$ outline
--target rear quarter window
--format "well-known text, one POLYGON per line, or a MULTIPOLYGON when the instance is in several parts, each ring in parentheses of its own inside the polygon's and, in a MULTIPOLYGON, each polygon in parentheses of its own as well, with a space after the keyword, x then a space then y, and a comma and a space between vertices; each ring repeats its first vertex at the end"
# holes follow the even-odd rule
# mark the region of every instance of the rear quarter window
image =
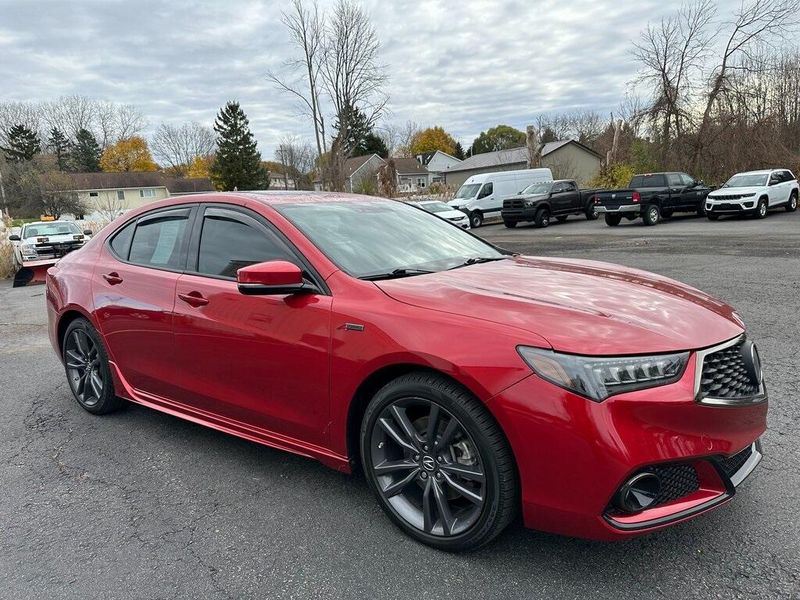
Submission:
POLYGON ((665 174, 649 174, 647 175, 637 175, 632 178, 630 185, 631 188, 660 188, 667 187, 666 178, 665 174))
POLYGON ((136 223, 134 221, 124 226, 113 235, 110 242, 110 247, 113 253, 119 258, 123 260, 127 260, 131 241, 136 223))

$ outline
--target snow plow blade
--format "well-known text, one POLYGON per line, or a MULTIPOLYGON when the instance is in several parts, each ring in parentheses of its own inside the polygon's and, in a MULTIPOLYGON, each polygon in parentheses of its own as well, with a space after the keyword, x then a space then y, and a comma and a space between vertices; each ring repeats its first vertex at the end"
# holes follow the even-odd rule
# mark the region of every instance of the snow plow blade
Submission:
POLYGON ((45 284, 47 271, 56 261, 40 261, 45 264, 37 264, 35 263, 22 266, 15 275, 13 283, 13 287, 22 287, 30 285, 45 284))

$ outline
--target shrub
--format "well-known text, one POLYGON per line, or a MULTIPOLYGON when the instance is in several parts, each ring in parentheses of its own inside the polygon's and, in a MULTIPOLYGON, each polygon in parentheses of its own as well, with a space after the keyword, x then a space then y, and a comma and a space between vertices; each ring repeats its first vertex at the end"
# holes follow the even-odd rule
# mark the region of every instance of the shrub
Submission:
POLYGON ((596 176, 589 183, 590 187, 605 188, 623 188, 628 186, 632 177, 635 175, 634 170, 630 165, 620 163, 609 166, 604 166, 596 176))
POLYGON ((8 278, 13 276, 15 271, 13 260, 13 248, 11 242, 7 239, 10 234, 9 229, 0 230, 0 279, 8 278))

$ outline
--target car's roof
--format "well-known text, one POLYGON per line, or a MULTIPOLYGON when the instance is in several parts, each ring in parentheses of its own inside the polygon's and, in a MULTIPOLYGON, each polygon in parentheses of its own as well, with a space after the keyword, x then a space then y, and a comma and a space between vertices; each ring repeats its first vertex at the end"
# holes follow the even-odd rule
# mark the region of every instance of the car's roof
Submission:
POLYGON ((31 222, 23 224, 23 226, 37 226, 57 224, 65 224, 74 223, 74 221, 60 220, 54 220, 52 221, 45 221, 31 222))
POLYGON ((779 168, 781 169, 768 169, 749 171, 741 172, 735 174, 737 175, 766 175, 770 174, 775 171, 783 171, 788 169, 779 168))
POLYGON ((385 198, 346 193, 334 192, 300 191, 264 191, 224 192, 206 193, 194 195, 179 196, 183 200, 202 202, 211 202, 218 201, 222 198, 243 198, 269 205, 344 202, 342 201, 377 202, 385 202, 390 200, 385 198))

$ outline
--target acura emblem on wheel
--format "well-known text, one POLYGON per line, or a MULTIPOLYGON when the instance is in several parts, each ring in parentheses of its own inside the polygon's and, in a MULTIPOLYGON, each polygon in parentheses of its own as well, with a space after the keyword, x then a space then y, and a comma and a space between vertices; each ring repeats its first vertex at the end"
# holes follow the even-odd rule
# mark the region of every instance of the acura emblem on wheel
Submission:
POLYGON ((421 461, 422 465, 426 470, 431 471, 435 469, 436 464, 434 458, 430 456, 424 456, 421 461))

